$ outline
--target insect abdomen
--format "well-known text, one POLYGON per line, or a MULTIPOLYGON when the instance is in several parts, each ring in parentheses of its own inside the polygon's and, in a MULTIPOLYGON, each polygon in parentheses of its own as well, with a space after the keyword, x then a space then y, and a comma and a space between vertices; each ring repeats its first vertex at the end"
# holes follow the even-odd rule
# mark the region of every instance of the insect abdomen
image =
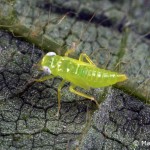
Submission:
POLYGON ((91 67, 87 66, 80 66, 80 68, 78 70, 78 75, 83 78, 83 79, 90 87, 99 88, 99 87, 103 87, 115 84, 115 83, 123 81, 127 79, 127 77, 123 74, 119 74, 115 72, 112 72, 108 70, 101 69, 96 67, 90 66, 91 67))
POLYGON ((95 87, 95 88, 107 86, 112 85, 118 82, 120 82, 126 80, 126 76, 122 74, 117 74, 119 73, 108 71, 110 70, 105 70, 97 68, 94 70, 89 70, 90 73, 91 71, 91 75, 89 75, 87 81, 88 79, 88 81, 91 86, 91 87, 95 87))

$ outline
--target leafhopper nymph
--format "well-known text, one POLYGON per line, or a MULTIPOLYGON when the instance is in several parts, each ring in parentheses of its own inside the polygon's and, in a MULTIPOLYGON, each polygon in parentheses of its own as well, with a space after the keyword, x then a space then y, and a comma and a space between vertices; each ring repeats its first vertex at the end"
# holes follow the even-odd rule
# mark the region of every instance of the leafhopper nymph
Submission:
POLYGON ((118 82, 121 82, 127 79, 127 77, 125 74, 121 74, 107 70, 101 69, 96 66, 92 61, 85 53, 81 53, 79 57, 79 60, 68 57, 68 53, 69 54, 75 50, 73 49, 69 49, 65 54, 65 56, 60 56, 53 52, 48 52, 42 59, 40 63, 40 65, 44 71, 48 73, 48 75, 34 81, 36 81, 41 82, 55 77, 58 76, 62 78, 63 79, 58 87, 58 113, 56 114, 59 114, 61 105, 60 103, 61 99, 61 90, 63 86, 66 81, 71 83, 69 90, 74 93, 91 100, 95 102, 97 106, 99 106, 98 102, 94 99, 94 97, 88 95, 75 90, 75 87, 80 87, 85 89, 94 88, 98 88, 112 85, 118 82), (83 61, 84 57, 87 61, 88 62, 83 61))

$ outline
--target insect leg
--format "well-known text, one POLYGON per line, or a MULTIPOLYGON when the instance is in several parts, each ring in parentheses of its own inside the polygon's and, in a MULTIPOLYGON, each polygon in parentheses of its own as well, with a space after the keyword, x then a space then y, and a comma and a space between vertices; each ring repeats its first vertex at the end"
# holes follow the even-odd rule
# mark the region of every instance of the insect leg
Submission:
POLYGON ((98 107, 99 109, 99 104, 98 103, 94 98, 94 97, 88 95, 75 90, 74 88, 76 87, 73 85, 72 84, 69 88, 69 89, 71 92, 86 98, 92 100, 90 101, 94 101, 98 107))
POLYGON ((47 75, 49 76, 45 76, 38 79, 34 79, 34 81, 38 82, 42 82, 46 80, 48 80, 54 78, 54 76, 52 75, 47 75))
POLYGON ((74 49, 70 49, 66 51, 65 56, 67 56, 75 51, 74 49))
POLYGON ((88 57, 85 53, 81 53, 79 57, 79 61, 83 61, 84 58, 92 65, 96 66, 89 57, 89 55, 88 57))
POLYGON ((75 52, 76 46, 74 42, 72 45, 72 48, 67 50, 65 54, 65 56, 69 56, 68 55, 75 52))
POLYGON ((62 80, 58 87, 58 110, 56 116, 59 116, 61 104, 60 105, 61 97, 61 93, 60 93, 63 86, 64 86, 65 80, 62 80))

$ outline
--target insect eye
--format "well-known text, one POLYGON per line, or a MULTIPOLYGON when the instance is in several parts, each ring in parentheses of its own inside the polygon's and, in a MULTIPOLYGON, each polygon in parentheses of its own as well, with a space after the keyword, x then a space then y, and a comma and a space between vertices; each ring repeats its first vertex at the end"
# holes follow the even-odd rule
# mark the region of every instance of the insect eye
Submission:
POLYGON ((50 56, 55 56, 57 54, 54 52, 49 52, 45 55, 50 56))
POLYGON ((44 65, 43 70, 46 74, 51 74, 51 69, 50 71, 49 67, 45 66, 44 65))

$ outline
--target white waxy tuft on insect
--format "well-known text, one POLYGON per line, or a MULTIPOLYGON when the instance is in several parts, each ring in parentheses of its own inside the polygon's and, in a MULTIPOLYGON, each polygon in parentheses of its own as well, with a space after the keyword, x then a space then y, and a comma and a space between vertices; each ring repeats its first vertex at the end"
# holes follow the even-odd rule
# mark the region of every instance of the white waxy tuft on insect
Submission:
POLYGON ((55 56, 57 54, 54 52, 49 52, 45 55, 50 56, 55 56))
POLYGON ((43 71, 47 74, 51 74, 51 71, 49 67, 45 66, 43 66, 43 71))

